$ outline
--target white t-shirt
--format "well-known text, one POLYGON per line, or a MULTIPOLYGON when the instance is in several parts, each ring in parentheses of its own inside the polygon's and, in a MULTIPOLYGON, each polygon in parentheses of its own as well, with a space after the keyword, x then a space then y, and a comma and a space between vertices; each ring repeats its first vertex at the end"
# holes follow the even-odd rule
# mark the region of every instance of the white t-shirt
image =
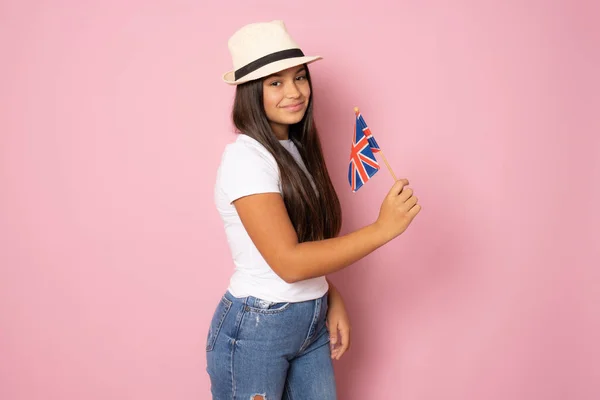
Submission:
MULTIPOLYGON (((273 156, 257 141, 244 134, 239 134, 236 141, 226 146, 217 173, 215 188, 215 201, 217 209, 223 221, 226 235, 235 267, 228 290, 236 297, 254 296, 271 302, 296 302, 314 299, 322 296, 328 291, 328 284, 324 276, 288 284, 272 270, 255 246, 246 231, 232 202, 241 197, 252 194, 273 192, 282 193, 281 181, 277 164, 273 156)), ((290 140, 280 140, 281 145, 287 149, 305 172, 310 176, 294 143, 290 140)))

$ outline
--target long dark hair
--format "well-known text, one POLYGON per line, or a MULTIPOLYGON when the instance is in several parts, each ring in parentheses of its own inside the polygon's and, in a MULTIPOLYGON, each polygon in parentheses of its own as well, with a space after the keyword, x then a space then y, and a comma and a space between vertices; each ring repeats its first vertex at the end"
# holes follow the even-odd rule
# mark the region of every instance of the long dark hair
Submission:
POLYGON ((308 69, 306 65, 306 74, 311 90, 311 95, 307 109, 303 118, 300 122, 289 126, 289 137, 297 147, 302 158, 315 183, 318 195, 314 190, 308 178, 291 155, 279 142, 272 130, 265 112, 263 102, 263 79, 255 80, 237 86, 232 115, 233 122, 238 131, 258 141, 273 155, 279 167, 285 206, 300 242, 320 240, 338 236, 341 226, 342 213, 339 200, 328 173, 313 115, 313 89, 308 69))

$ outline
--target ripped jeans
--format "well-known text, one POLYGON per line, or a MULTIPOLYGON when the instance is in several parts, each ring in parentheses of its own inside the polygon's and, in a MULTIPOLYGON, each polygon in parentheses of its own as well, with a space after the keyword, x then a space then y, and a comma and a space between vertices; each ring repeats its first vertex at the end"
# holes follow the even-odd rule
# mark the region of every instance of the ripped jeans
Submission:
POLYGON ((272 303, 253 297, 235 298, 227 291, 219 302, 212 319, 206 343, 207 369, 210 378, 213 400, 250 400, 254 398, 268 400, 335 400, 337 397, 326 322, 327 306, 327 295, 315 300, 293 303, 272 303))

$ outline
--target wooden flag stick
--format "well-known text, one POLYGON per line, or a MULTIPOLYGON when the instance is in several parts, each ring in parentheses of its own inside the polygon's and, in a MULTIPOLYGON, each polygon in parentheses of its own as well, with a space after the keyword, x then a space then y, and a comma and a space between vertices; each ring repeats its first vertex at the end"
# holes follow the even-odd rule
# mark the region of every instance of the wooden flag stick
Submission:
MULTIPOLYGON (((398 180, 392 169, 389 164, 382 150, 380 149, 379 148, 379 153, 380 153, 390 173, 394 180, 395 181, 397 181, 398 180)), ((359 111, 358 107, 355 107, 354 110, 356 115, 358 115, 359 111)), ((355 130, 356 128, 356 123, 355 125, 355 130)))
POLYGON ((381 154, 384 161, 388 169, 394 180, 395 181, 399 180, 396 177, 396 176, 391 168, 384 155, 382 150, 380 148, 380 154, 381 154))

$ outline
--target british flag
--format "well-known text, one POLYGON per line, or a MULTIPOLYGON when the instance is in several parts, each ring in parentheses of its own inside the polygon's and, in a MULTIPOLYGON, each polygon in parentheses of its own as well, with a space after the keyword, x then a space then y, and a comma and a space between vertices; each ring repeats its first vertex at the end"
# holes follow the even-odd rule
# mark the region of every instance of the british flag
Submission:
POLYGON ((362 124, 364 124, 358 120, 363 118, 357 112, 357 118, 355 126, 349 164, 348 175, 349 183, 353 192, 355 192, 363 186, 380 168, 379 164, 376 159, 373 153, 380 150, 376 142, 371 140, 366 134, 367 130, 366 132, 362 124), (373 145, 375 146, 376 150, 373 150, 373 145))
POLYGON ((359 125, 367 138, 370 144, 372 152, 376 153, 380 152, 380 148, 378 144, 372 134, 361 114, 358 110, 355 110, 356 118, 356 123, 358 127, 359 125))

